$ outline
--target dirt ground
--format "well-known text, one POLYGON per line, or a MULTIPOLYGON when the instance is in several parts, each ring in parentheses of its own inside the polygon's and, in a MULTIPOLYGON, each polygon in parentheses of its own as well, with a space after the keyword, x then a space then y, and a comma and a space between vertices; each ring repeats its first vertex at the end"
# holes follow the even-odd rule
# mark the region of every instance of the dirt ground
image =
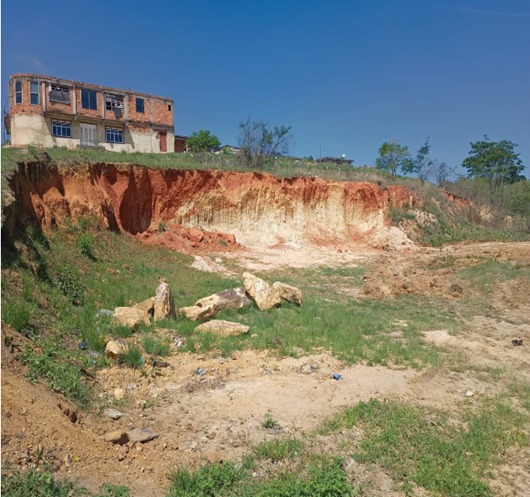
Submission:
MULTIPOLYGON (((211 461, 240 459, 256 443, 290 433, 301 437, 346 407, 371 398, 404 400, 412 403, 449 409, 494 393, 500 388, 496 383, 470 371, 418 370, 360 365, 347 366, 323 351, 307 356, 281 359, 265 352, 244 351, 231 358, 183 353, 175 349, 166 366, 153 376, 115 366, 99 372, 95 386, 103 404, 113 405, 124 415, 116 422, 100 413, 86 415, 41 385, 30 384, 25 378, 23 369, 10 351, 20 338, 4 326, 2 345, 2 459, 24 467, 40 460, 52 464, 58 475, 78 479, 81 484, 93 488, 104 482, 128 485, 133 496, 157 497, 164 495, 170 472, 178 466, 192 468, 211 461), (160 437, 146 443, 112 444, 104 440, 106 432, 151 426, 160 437), (268 412, 281 428, 265 430, 262 424, 268 412), (339 373, 343 378, 340 382, 331 378, 331 373, 339 373), (465 396, 471 390, 474 397, 465 396)), ((530 265, 530 243, 480 243, 449 246, 439 249, 402 246, 400 250, 385 250, 362 244, 348 246, 300 247, 280 243, 275 247, 254 247, 232 255, 239 264, 252 270, 321 265, 336 266, 370 264, 362 294, 376 298, 387 298, 404 293, 471 295, 476 290, 459 280, 456 288, 454 270, 482 259, 517 262, 526 266, 530 265)), ((469 316, 465 332, 455 337, 442 328, 425 332, 425 340, 451 353, 463 354, 470 365, 506 368, 524 375, 530 380, 530 281, 516 279, 494 288, 488 310, 483 315, 469 316), (512 346, 513 338, 523 339, 523 346, 512 346)), ((499 475, 516 473, 515 495, 523 497, 530 486, 530 469, 523 463, 499 470, 499 475)), ((359 478, 377 478, 374 495, 397 495, 383 472, 377 477, 352 461, 350 470, 359 478)), ((505 493, 500 476, 499 495, 505 493)))

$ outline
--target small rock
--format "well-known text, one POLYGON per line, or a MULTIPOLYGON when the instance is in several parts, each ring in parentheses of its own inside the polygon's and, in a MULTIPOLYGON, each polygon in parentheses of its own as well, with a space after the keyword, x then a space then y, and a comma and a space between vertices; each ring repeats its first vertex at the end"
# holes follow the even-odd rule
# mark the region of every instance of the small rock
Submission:
POLYGON ((512 345, 515 346, 522 346, 523 344, 523 339, 513 339, 512 341, 512 345))
POLYGON ((116 431, 109 432, 105 434, 104 438, 106 442, 111 442, 111 443, 124 445, 124 444, 128 443, 129 439, 129 437, 127 433, 120 430, 116 430, 116 431))
POLYGON ((145 428, 138 428, 127 432, 128 437, 130 441, 135 442, 140 442, 142 443, 147 442, 159 437, 159 434, 156 433, 152 427, 147 427, 145 428))
POLYGON ((118 461, 123 461, 126 457, 129 451, 129 450, 128 446, 125 445, 121 447, 118 453, 118 461))
POLYGON ((452 297, 458 297, 462 296, 463 292, 463 288, 458 284, 457 283, 453 283, 450 287, 449 291, 452 297))
POLYGON ((114 420, 118 420, 122 417, 122 413, 119 411, 115 409, 111 408, 108 408, 103 411, 103 413, 104 415, 114 420))
POLYGON ((119 387, 114 390, 114 396, 116 400, 120 400, 124 398, 125 394, 125 392, 123 388, 119 388, 119 387))
POLYGON ((474 396, 474 392, 470 390, 467 390, 465 394, 465 397, 470 398, 474 396))

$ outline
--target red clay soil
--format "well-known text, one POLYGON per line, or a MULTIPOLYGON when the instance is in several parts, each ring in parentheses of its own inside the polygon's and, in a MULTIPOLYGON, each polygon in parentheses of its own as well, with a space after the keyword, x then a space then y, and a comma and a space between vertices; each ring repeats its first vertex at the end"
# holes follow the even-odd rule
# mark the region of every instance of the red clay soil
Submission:
POLYGON ((3 225, 8 235, 30 223, 37 224, 46 230, 86 214, 96 215, 103 227, 136 235, 150 243, 158 243, 186 251, 196 250, 202 247, 230 250, 250 240, 260 243, 273 244, 280 239, 290 242, 318 243, 329 238, 347 241, 386 228, 386 215, 390 206, 416 205, 418 201, 407 188, 400 186, 384 188, 372 183, 328 181, 313 177, 295 178, 277 178, 269 174, 250 172, 225 172, 213 170, 196 170, 152 169, 134 165, 100 164, 72 167, 35 162, 22 164, 11 182, 14 200, 3 208, 3 225))

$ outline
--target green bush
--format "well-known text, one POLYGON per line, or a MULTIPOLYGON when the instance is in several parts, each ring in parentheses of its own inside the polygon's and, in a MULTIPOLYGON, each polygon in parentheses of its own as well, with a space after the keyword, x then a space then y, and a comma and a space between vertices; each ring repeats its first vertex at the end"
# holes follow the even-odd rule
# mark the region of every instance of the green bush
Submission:
POLYGON ((57 280, 57 285, 64 295, 70 298, 73 305, 82 305, 84 296, 81 280, 77 272, 73 267, 68 266, 64 266, 59 269, 57 280))
POLYGON ((78 248, 81 254, 89 258, 93 258, 93 237, 87 234, 83 234, 78 238, 77 243, 78 248))

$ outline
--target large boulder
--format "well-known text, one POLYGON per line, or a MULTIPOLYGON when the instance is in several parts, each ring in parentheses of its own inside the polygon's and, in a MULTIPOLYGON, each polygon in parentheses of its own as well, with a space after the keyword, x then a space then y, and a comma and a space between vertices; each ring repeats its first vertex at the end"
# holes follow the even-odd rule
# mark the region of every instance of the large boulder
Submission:
POLYGON ((202 321, 214 316, 217 313, 214 308, 210 307, 189 306, 187 307, 179 308, 179 313, 189 320, 194 321, 202 321))
POLYGON ((281 298, 279 290, 274 288, 264 280, 248 272, 243 273, 244 283, 244 287, 246 291, 254 300, 261 311, 267 310, 280 304, 281 304, 281 298))
POLYGON ((251 304, 251 301, 246 294, 245 289, 246 288, 240 287, 225 290, 198 300, 194 305, 201 307, 213 307, 219 312, 222 310, 238 309, 251 304))
POLYGON ((179 312, 187 318, 193 321, 205 320, 215 316, 220 312, 224 310, 238 309, 251 304, 251 300, 247 297, 244 287, 238 287, 225 290, 198 300, 194 306, 181 308, 179 312))
POLYGON ((112 321, 116 324, 130 328, 134 328, 140 324, 150 325, 150 317, 149 313, 140 308, 134 307, 119 307, 115 308, 112 317, 112 321))
POLYGON ((154 301, 154 321, 157 322, 163 319, 176 317, 175 309, 171 290, 165 278, 161 277, 158 278, 159 284, 156 290, 154 301))
POLYGON ((274 282, 272 286, 273 290, 276 290, 281 299, 297 305, 302 305, 302 294, 301 290, 296 287, 280 282, 274 282))
POLYGON ((224 336, 239 335, 248 332, 249 326, 234 322, 227 321, 223 320, 211 320, 196 327, 194 331, 201 333, 205 333, 209 332, 220 336, 224 336))
POLYGON ((146 300, 133 306, 134 307, 143 311, 149 314, 152 316, 154 315, 155 301, 155 297, 151 297, 146 300))

